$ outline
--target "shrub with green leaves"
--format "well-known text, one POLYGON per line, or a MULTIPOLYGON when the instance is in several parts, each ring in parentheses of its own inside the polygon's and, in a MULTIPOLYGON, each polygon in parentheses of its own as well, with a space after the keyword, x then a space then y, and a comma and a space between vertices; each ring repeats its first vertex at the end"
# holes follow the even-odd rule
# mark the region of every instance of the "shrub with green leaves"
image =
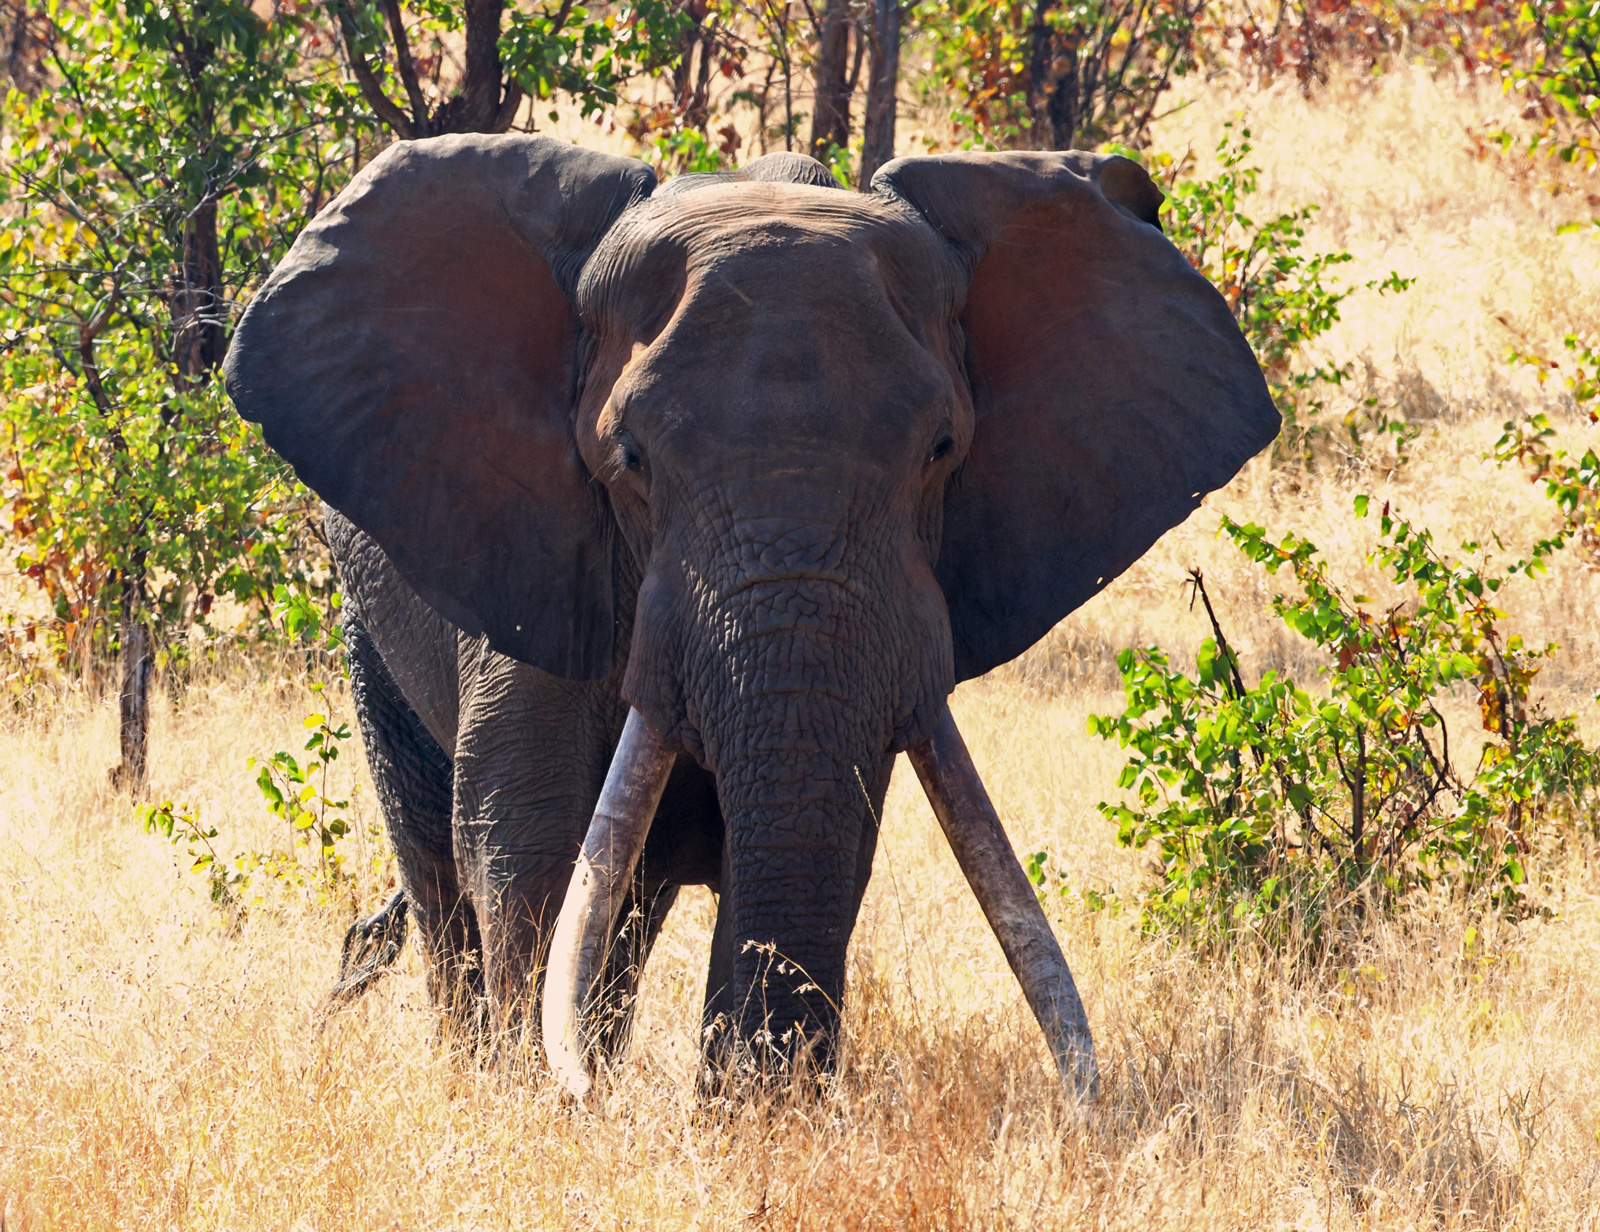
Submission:
MULTIPOLYGON (((166 801, 141 805, 134 814, 146 830, 187 851, 189 873, 207 877, 211 901, 236 924, 248 906, 265 903, 269 887, 297 891, 318 905, 342 904, 354 910, 361 869, 346 847, 357 834, 348 799, 331 796, 330 770, 352 733, 348 724, 319 711, 305 717, 305 758, 282 749, 263 759, 250 758, 246 768, 255 771, 255 785, 270 815, 278 822, 282 841, 263 850, 244 849, 226 858, 219 849, 220 834, 215 826, 202 821, 195 807, 166 801)), ((382 881, 385 861, 375 826, 370 828, 361 847, 373 862, 370 872, 382 881)))
POLYGON ((258 769, 255 783, 269 811, 285 825, 290 838, 290 848, 250 856, 248 872, 259 869, 278 882, 309 887, 318 902, 326 902, 341 883, 350 879, 337 843, 351 832, 348 799, 335 799, 328 794, 330 766, 339 758, 340 744, 352 736, 347 722, 334 726, 326 713, 314 712, 305 717, 304 726, 310 734, 303 749, 312 755, 302 761, 283 749, 260 761, 252 757, 246 765, 258 769), (301 853, 314 854, 315 864, 311 870, 302 866, 301 853))
MULTIPOLYGON (((1533 148, 1546 148, 1564 161, 1590 169, 1600 162, 1600 5, 1591 0, 1529 0, 1521 6, 1514 35, 1506 41, 1501 66, 1507 85, 1532 100, 1543 119, 1530 143, 1533 148)), ((1502 142, 1509 146, 1513 137, 1501 133, 1502 142)))
MULTIPOLYGON (((1592 336, 1569 332, 1563 336, 1563 348, 1567 354, 1564 358, 1531 351, 1512 350, 1508 356, 1509 363, 1533 367, 1541 386, 1553 375, 1561 376, 1565 386, 1580 410, 1600 398, 1600 345, 1592 336)), ((1600 418, 1600 410, 1591 409, 1588 414, 1592 423, 1600 418)), ((1558 233, 1571 230, 1569 225, 1558 228, 1558 233)))
MULTIPOLYGON (((1544 413, 1528 413, 1505 423, 1492 455, 1501 465, 1520 464, 1532 482, 1542 485, 1546 496, 1563 512, 1565 534, 1576 539, 1591 564, 1600 564, 1600 458, 1592 447, 1577 458, 1555 444, 1556 432, 1544 413)), ((1586 411, 1590 424, 1600 422, 1600 346, 1587 337, 1568 332, 1564 337, 1565 360, 1530 352, 1513 351, 1508 358, 1512 363, 1533 366, 1541 385, 1558 373, 1579 411, 1586 411)))
POLYGON ((702 132, 692 128, 660 132, 649 137, 645 155, 662 177, 684 174, 717 172, 729 169, 731 160, 702 132))
POLYGON ((31 624, 26 633, 53 646, 57 663, 97 681, 112 655, 121 659, 119 785, 139 791, 146 776, 150 682, 162 643, 214 620, 213 601, 224 596, 264 615, 274 584, 326 575, 310 495, 230 407, 218 372, 241 295, 270 271, 297 233, 357 168, 374 135, 333 59, 316 50, 316 11, 289 6, 264 17, 242 0, 92 0, 76 5, 49 4, 37 20, 51 86, 7 92, 0 113, 0 495, 19 569, 47 594, 55 618, 31 624))
MULTIPOLYGON (((1223 518, 1222 531, 1251 561, 1273 575, 1287 569, 1298 586, 1272 600, 1277 616, 1327 660, 1310 688, 1274 671, 1248 686, 1196 572, 1193 583, 1212 620, 1214 636, 1202 642, 1193 676, 1177 669, 1158 646, 1119 654, 1127 707, 1120 714, 1091 716, 1090 732, 1130 750, 1118 782, 1132 799, 1098 806, 1126 847, 1152 847, 1160 863, 1157 881, 1139 899, 1145 923, 1207 945, 1227 942, 1245 927, 1275 938, 1318 937, 1331 910, 1390 911, 1417 890, 1435 886, 1509 915, 1526 908, 1527 857, 1541 825, 1592 818, 1600 786, 1600 757, 1583 742, 1574 716, 1550 717, 1530 698, 1530 685, 1557 647, 1526 645, 1499 605, 1509 582, 1537 577, 1566 542, 1565 532, 1535 544, 1528 556, 1497 568, 1478 543, 1462 544, 1463 559, 1450 560, 1437 550, 1432 535, 1383 507, 1369 560, 1385 569, 1398 597, 1383 606, 1337 581, 1312 541, 1223 518), (1446 698, 1471 689, 1479 705, 1481 750, 1470 746, 1445 715, 1446 698)), ((1354 516, 1369 517, 1367 497, 1358 497, 1354 516)))
POLYGON ((242 917, 241 891, 249 880, 242 856, 231 863, 220 856, 213 842, 220 835, 215 827, 201 821, 197 808, 187 804, 175 805, 170 799, 159 803, 149 803, 138 806, 135 815, 147 833, 159 835, 175 847, 184 846, 190 861, 187 872, 207 877, 212 904, 236 922, 242 917))
POLYGON ((311 501, 252 428, 234 415, 217 374, 239 292, 269 269, 358 163, 362 125, 332 63, 305 53, 309 15, 286 14, 267 22, 236 0, 188 0, 175 7, 97 1, 81 7, 51 7, 46 25, 50 68, 61 84, 31 97, 13 89, 5 100, 0 179, 8 209, 0 225, 0 451, 6 473, 0 497, 15 531, 18 568, 47 591, 57 612, 54 633, 68 641, 102 635, 106 610, 135 606, 159 626, 205 619, 215 595, 265 605, 275 581, 302 576, 307 566, 302 524, 311 501))
MULTIPOLYGON (((1310 204, 1258 221, 1248 213, 1248 199, 1258 191, 1259 171, 1248 164, 1251 131, 1229 123, 1216 147, 1218 171, 1208 179, 1192 176, 1193 157, 1152 159, 1153 169, 1164 174, 1167 201, 1163 209, 1163 225, 1175 245, 1223 295, 1260 362, 1285 424, 1274 450, 1274 459, 1311 462, 1316 448, 1331 431, 1318 417, 1324 406, 1318 390, 1343 384, 1352 374, 1351 365, 1305 364, 1303 349, 1338 323, 1341 304, 1359 289, 1398 294, 1414 282, 1394 272, 1358 287, 1339 287, 1332 278, 1336 267, 1354 260, 1350 252, 1307 253, 1304 234, 1318 207, 1310 204)), ((1367 416, 1350 418, 1343 424, 1351 447, 1360 452, 1362 431, 1372 429, 1392 437, 1402 454, 1415 429, 1373 407, 1367 416)))
POLYGON ((911 84, 926 104, 943 103, 964 148, 1093 148, 1109 139, 1141 145, 1169 87, 1195 65, 1197 26, 1204 0, 1081 0, 1068 4, 1037 0, 927 0, 906 7, 910 29, 924 65, 911 84))

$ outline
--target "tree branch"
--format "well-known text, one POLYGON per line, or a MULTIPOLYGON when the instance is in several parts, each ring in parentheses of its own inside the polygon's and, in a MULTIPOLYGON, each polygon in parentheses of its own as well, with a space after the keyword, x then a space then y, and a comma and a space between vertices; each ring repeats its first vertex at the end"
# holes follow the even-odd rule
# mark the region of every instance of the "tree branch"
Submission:
POLYGON ((416 128, 405 114, 385 93, 359 47, 358 28, 347 0, 331 0, 342 32, 350 65, 364 96, 378 118, 392 129, 403 139, 415 139, 416 128))
POLYGON ((574 0, 563 0, 550 28, 547 37, 553 40, 565 26, 574 4, 574 0))
POLYGON ((505 93, 495 117, 492 132, 501 133, 508 131, 515 119, 516 113, 525 95, 521 88, 514 81, 508 80, 504 87, 505 93))
POLYGON ((399 0, 382 0, 382 6, 390 28, 395 47, 395 55, 397 68, 411 106, 416 135, 423 137, 432 135, 428 107, 421 90, 410 51, 399 0))

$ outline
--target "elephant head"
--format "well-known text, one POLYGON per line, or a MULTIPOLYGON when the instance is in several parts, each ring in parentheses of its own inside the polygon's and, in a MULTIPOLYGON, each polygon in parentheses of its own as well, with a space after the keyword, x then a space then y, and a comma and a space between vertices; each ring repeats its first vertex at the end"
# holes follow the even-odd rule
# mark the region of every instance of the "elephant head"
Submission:
POLYGON ((979 784, 944 703, 954 685, 1016 656, 1128 566, 1274 436, 1280 423, 1254 359, 1222 299, 1159 232, 1160 192, 1132 161, 1070 151, 901 158, 880 170, 869 194, 845 193, 811 160, 773 155, 730 177, 684 177, 658 190, 648 167, 535 137, 454 137, 396 144, 368 166, 302 236, 245 315, 228 361, 229 393, 310 486, 375 539, 415 590, 448 619, 507 655, 559 676, 597 678, 619 668, 631 713, 556 931, 544 1004, 546 1046, 571 1086, 585 1086, 579 1011, 674 755, 687 752, 715 776, 727 830, 723 895, 732 895, 734 981, 724 1004, 741 1037, 781 1054, 828 1046, 837 1023, 848 940, 871 860, 875 812, 896 751, 907 750, 1068 1077, 1092 1085, 1093 1049, 1066 966, 979 784))

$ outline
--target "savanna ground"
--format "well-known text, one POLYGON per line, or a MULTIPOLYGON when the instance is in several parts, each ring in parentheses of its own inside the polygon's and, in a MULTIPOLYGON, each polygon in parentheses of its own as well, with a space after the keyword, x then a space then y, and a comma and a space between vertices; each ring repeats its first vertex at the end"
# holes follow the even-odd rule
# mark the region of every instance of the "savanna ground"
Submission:
MULTIPOLYGON (((1018 990, 903 762, 889 794, 877 864, 854 944, 842 1078, 822 1101, 712 1113, 693 1099, 695 1032, 714 905, 704 890, 684 894, 645 976, 636 1039, 599 1114, 570 1110, 536 1068, 485 1069, 437 1044, 415 949, 365 1001, 322 1016, 347 911, 277 894, 231 929, 165 843, 143 832, 105 777, 117 745, 113 705, 70 693, 0 731, 0 1199, 4 1227, 469 1228, 1597 1228, 1600 1209, 1600 853, 1578 838, 1546 863, 1545 914, 1517 925, 1475 923, 1447 902, 1420 909, 1309 976, 1249 954, 1226 966, 1142 936, 1132 915, 1088 911, 1072 896, 1049 904, 1099 1040, 1104 1093, 1087 1125, 1070 1115, 1018 990)), ((1310 245, 1351 250, 1350 284, 1396 272, 1419 279, 1406 295, 1352 297, 1325 351, 1357 362, 1359 393, 1397 405, 1424 431, 1398 469, 1384 449, 1301 476, 1257 463, 1018 665, 958 691, 956 713, 1019 852, 1045 849, 1075 888, 1133 887, 1143 857, 1120 849, 1093 805, 1113 792, 1120 754, 1084 733, 1087 713, 1119 709, 1114 650, 1149 640, 1189 652, 1207 630, 1186 603, 1184 569, 1199 564, 1249 676, 1280 665, 1311 674, 1266 607, 1272 584, 1213 536, 1220 511, 1308 534, 1347 573, 1361 568, 1362 526, 1347 515, 1356 491, 1389 500, 1447 544, 1497 533, 1512 550, 1554 524, 1538 490, 1483 457, 1518 407, 1547 409, 1569 448, 1586 436, 1569 403, 1503 361, 1511 345, 1543 345, 1600 316, 1600 231, 1555 236, 1583 198, 1544 192, 1538 168, 1482 154, 1482 117, 1504 113, 1499 94, 1399 70, 1372 84, 1332 86, 1317 97, 1217 83, 1157 127, 1157 148, 1208 154, 1229 117, 1252 128, 1263 187, 1254 209, 1320 203, 1310 245)), ((200 680, 161 705, 151 745, 155 795, 189 802, 235 846, 267 842, 267 819, 244 759, 299 744, 305 712, 323 707, 288 664, 254 664, 200 680)), ((1583 708, 1594 735, 1600 585, 1570 562, 1510 600, 1518 625, 1565 648, 1540 681, 1553 708, 1583 708)), ((365 829, 377 810, 353 745, 337 766, 365 829)), ((369 868, 357 886, 365 905, 387 888, 369 868)))

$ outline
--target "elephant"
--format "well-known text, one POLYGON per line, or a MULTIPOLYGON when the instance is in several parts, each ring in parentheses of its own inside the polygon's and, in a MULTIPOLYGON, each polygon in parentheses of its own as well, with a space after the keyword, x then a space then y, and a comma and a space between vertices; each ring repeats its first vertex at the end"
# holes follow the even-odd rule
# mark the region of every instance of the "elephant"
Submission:
POLYGON ((484 1013, 492 1039, 538 1024, 546 1061, 577 1096, 625 1043, 638 974, 680 886, 708 885, 717 899, 704 999, 701 1075, 783 1082, 836 1069, 848 946, 870 873, 890 768, 906 752, 1075 1098, 1091 1098, 1098 1076, 1092 1034, 1067 964, 980 781, 946 704, 955 686, 1017 656, 1124 570, 1277 435, 1280 415, 1227 304, 1160 231, 1161 191, 1134 160, 1079 151, 964 153, 897 158, 855 193, 803 155, 769 154, 736 171, 659 180, 647 164, 534 135, 453 136, 392 143, 302 233, 243 314, 224 366, 232 401, 326 504, 328 537, 344 589, 351 690, 400 874, 396 911, 416 921, 433 1000, 446 1014, 484 1013))

